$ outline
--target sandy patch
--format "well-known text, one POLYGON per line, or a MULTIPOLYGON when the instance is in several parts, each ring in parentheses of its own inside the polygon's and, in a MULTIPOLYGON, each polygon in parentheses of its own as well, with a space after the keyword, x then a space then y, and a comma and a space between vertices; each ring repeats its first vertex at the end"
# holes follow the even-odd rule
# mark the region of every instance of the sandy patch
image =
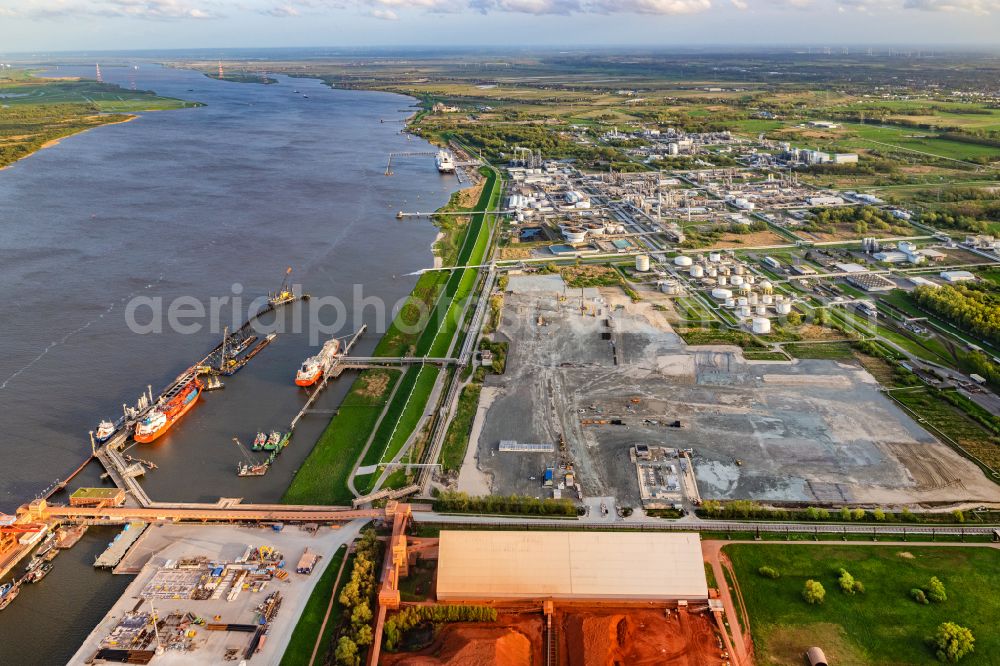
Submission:
POLYGON ((493 387, 484 387, 481 393, 476 415, 475 415, 463 464, 459 474, 458 483, 458 490, 473 496, 488 495, 492 493, 491 486, 491 477, 479 468, 477 459, 478 443, 485 421, 486 415, 490 407, 499 394, 500 389, 493 387))

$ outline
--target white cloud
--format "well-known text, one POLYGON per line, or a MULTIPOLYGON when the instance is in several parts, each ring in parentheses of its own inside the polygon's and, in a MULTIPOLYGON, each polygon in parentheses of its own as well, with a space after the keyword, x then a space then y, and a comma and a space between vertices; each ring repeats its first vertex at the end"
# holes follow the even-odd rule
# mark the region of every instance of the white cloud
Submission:
POLYGON ((16 17, 37 18, 69 18, 85 16, 113 18, 117 17, 155 20, 215 18, 222 15, 221 6, 215 1, 193 3, 186 0, 0 0, 0 14, 16 17))
POLYGON ((775 11, 802 10, 824 10, 873 12, 899 12, 908 10, 986 15, 1000 11, 1000 0, 727 0, 585 0, 237 0, 58 0, 0 0, 0 17, 39 19, 52 19, 82 17, 126 18, 146 20, 216 19, 227 14, 255 13, 273 17, 292 17, 327 14, 334 11, 351 10, 384 20, 397 20, 408 13, 417 12, 448 13, 477 12, 486 14, 501 13, 537 15, 623 14, 668 16, 739 10, 768 9, 775 11))

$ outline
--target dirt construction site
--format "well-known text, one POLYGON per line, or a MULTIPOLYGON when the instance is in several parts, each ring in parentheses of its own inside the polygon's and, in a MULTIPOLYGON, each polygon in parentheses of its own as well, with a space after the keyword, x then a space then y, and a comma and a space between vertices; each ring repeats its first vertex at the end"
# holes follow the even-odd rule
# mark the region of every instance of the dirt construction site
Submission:
MULTIPOLYGON (((657 608, 621 607, 579 604, 565 608, 557 607, 553 616, 556 664, 560 666, 604 666, 608 664, 626 664, 638 666, 721 666, 728 662, 715 623, 707 612, 657 608)), ((428 646, 418 651, 383 655, 379 662, 384 666, 515 666, 545 663, 545 623, 541 613, 501 613, 496 623, 459 623, 446 625, 428 646)))
POLYGON ((511 275, 498 336, 510 343, 505 375, 488 377, 458 489, 515 495, 581 497, 588 506, 609 503, 631 507, 642 506, 634 452, 635 445, 667 447, 690 460, 701 498, 846 504, 896 504, 1000 500, 1000 491, 976 466, 930 435, 882 394, 875 379, 858 364, 838 361, 747 362, 738 347, 689 347, 673 332, 663 313, 645 302, 633 303, 618 288, 568 289, 559 276, 511 275), (499 451, 500 440, 552 444, 550 452, 499 451))

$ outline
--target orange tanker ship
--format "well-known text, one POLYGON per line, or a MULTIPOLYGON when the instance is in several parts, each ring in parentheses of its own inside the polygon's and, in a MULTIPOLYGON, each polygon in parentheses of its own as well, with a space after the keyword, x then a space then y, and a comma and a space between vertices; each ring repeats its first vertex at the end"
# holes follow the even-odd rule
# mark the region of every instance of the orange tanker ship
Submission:
POLYGON ((193 377, 187 382, 179 385, 169 392, 166 401, 149 411, 143 419, 136 424, 134 436, 135 441, 141 443, 148 443, 157 439, 168 430, 195 405, 203 387, 202 383, 197 377, 193 377))

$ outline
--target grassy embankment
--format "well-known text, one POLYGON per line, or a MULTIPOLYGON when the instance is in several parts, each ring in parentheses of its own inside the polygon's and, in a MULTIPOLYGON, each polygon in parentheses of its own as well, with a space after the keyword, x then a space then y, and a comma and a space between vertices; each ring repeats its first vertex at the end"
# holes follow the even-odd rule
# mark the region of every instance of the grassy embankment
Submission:
POLYGON ((94 81, 32 78, 28 72, 18 71, 0 77, 0 101, 4 107, 0 115, 0 169, 65 137, 100 126, 128 121, 134 118, 133 113, 200 106, 199 103, 161 97, 150 91, 131 91, 112 84, 99 83, 94 81))
POLYGON ((831 663, 876 665, 936 663, 932 652, 923 643, 940 622, 952 621, 972 629, 976 639, 975 652, 961 662, 971 666, 994 663, 1000 651, 1000 634, 994 630, 1000 615, 1000 598, 994 593, 995 581, 1000 574, 1000 552, 982 547, 838 546, 736 545, 725 547, 733 563, 750 619, 756 651, 763 664, 801 664, 805 647, 821 645, 831 663), (922 606, 909 597, 911 588, 925 587, 932 576, 938 577, 947 588, 947 602, 922 606), (822 605, 808 605, 800 596, 806 579, 820 580, 827 593, 822 605), (840 591, 837 580, 839 568, 844 568, 865 585, 864 594, 849 595, 840 591), (781 577, 773 581, 756 573, 761 566, 774 567, 781 577))
MULTIPOLYGON (((328 607, 332 597, 334 601, 327 627, 335 626, 342 610, 341 605, 334 597, 334 584, 346 552, 346 547, 341 546, 336 552, 312 592, 305 608, 296 625, 289 643, 281 661, 281 666, 299 666, 308 664, 328 607)), ((328 631, 316 655, 320 659, 328 652, 331 633, 328 631)), ((349 576, 351 562, 348 562, 340 584, 342 586, 346 583, 349 576)))
MULTIPOLYGON (((414 366, 401 373, 395 372, 376 397, 367 387, 371 373, 384 371, 367 371, 361 374, 286 492, 283 500, 288 503, 323 504, 341 504, 349 502, 352 496, 346 485, 355 462, 384 408, 386 414, 362 464, 377 464, 392 446, 400 447, 416 423, 425 405, 438 369, 414 366), (403 381, 388 408, 385 404, 397 381, 403 381), (420 394, 414 394, 415 387, 419 387, 420 394)), ((475 278, 475 268, 448 272, 428 272, 420 276, 411 295, 375 349, 375 356, 439 356, 445 353, 457 326, 461 309, 452 310, 471 291, 475 278), (415 332, 420 314, 431 309, 430 324, 415 332)), ((489 227, 485 222, 487 216, 481 212, 473 215, 466 226, 451 225, 450 234, 465 234, 453 257, 457 266, 480 263, 488 243, 489 227)), ((495 174, 489 170, 483 192, 473 210, 484 211, 495 205, 500 193, 495 174)), ((356 486, 360 490, 371 487, 377 476, 357 477, 356 486)), ((445 256, 450 243, 447 238, 442 241, 445 256)))

